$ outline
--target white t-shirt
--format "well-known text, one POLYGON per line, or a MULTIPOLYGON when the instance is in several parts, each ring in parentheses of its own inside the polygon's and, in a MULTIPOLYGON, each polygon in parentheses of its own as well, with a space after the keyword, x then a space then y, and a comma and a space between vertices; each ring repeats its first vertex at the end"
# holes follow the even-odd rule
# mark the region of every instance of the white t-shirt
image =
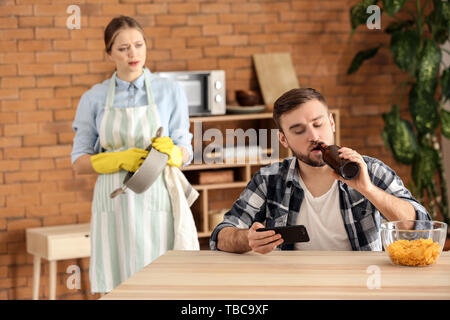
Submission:
POLYGON ((310 241, 297 243, 295 245, 295 250, 334 250, 351 251, 352 249, 347 233, 344 226, 339 203, 338 181, 336 179, 330 189, 324 194, 318 197, 313 197, 301 178, 299 177, 300 185, 304 191, 304 197, 297 220, 297 224, 306 226, 310 241))

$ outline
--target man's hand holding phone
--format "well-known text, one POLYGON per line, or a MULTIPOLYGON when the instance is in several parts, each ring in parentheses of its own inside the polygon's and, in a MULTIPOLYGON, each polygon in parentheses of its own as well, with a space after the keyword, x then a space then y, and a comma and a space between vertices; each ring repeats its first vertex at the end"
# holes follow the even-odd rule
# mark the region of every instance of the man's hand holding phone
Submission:
POLYGON ((268 253, 272 251, 279 245, 283 243, 283 240, 280 234, 276 234, 275 231, 271 230, 260 232, 255 231, 260 228, 264 228, 264 225, 258 222, 254 222, 248 232, 248 237, 249 245, 253 251, 259 253, 264 254, 268 253))

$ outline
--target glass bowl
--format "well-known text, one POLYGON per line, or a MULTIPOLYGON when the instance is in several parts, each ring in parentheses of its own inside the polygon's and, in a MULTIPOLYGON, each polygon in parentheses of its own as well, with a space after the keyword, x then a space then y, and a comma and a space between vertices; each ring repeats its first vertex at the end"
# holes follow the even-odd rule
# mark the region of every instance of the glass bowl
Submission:
POLYGON ((439 221, 419 220, 402 220, 382 223, 381 228, 381 237, 384 249, 392 263, 396 265, 407 266, 426 266, 433 265, 437 260, 443 249, 446 240, 447 232, 447 224, 439 221))

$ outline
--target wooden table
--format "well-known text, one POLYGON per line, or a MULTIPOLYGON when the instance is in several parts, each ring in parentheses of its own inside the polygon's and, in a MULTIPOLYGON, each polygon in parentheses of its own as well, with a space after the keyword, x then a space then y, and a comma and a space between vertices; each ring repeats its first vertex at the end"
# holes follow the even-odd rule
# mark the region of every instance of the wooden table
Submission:
POLYGON ((49 300, 55 300, 56 296, 57 261, 62 260, 90 257, 91 250, 90 245, 90 223, 85 224, 78 224, 33 228, 26 229, 26 240, 27 252, 33 255, 33 300, 39 299, 39 288, 41 264, 41 257, 49 261, 49 300))
POLYGON ((203 251, 170 251, 147 266, 106 295, 101 299, 153 299, 176 300, 180 299, 195 300, 223 300, 296 299, 450 299, 450 252, 443 252, 435 265, 424 267, 404 267, 392 265, 385 252, 321 251, 277 251, 264 255, 254 253, 238 254, 201 250, 203 251))

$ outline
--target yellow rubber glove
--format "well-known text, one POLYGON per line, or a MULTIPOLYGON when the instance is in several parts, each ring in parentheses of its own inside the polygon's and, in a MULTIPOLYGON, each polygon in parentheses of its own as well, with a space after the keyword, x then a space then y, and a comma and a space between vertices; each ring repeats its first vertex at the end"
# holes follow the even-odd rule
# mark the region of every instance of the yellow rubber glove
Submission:
POLYGON ((125 151, 113 152, 100 153, 90 157, 91 163, 95 171, 102 174, 118 172, 121 169, 126 170, 131 172, 135 172, 140 166, 148 155, 148 151, 141 149, 137 148, 133 148, 125 151))
POLYGON ((152 147, 159 151, 159 152, 166 153, 169 157, 168 161, 168 165, 179 167, 181 166, 182 162, 182 152, 180 148, 174 144, 171 138, 169 137, 160 137, 158 138, 152 138, 152 147))

